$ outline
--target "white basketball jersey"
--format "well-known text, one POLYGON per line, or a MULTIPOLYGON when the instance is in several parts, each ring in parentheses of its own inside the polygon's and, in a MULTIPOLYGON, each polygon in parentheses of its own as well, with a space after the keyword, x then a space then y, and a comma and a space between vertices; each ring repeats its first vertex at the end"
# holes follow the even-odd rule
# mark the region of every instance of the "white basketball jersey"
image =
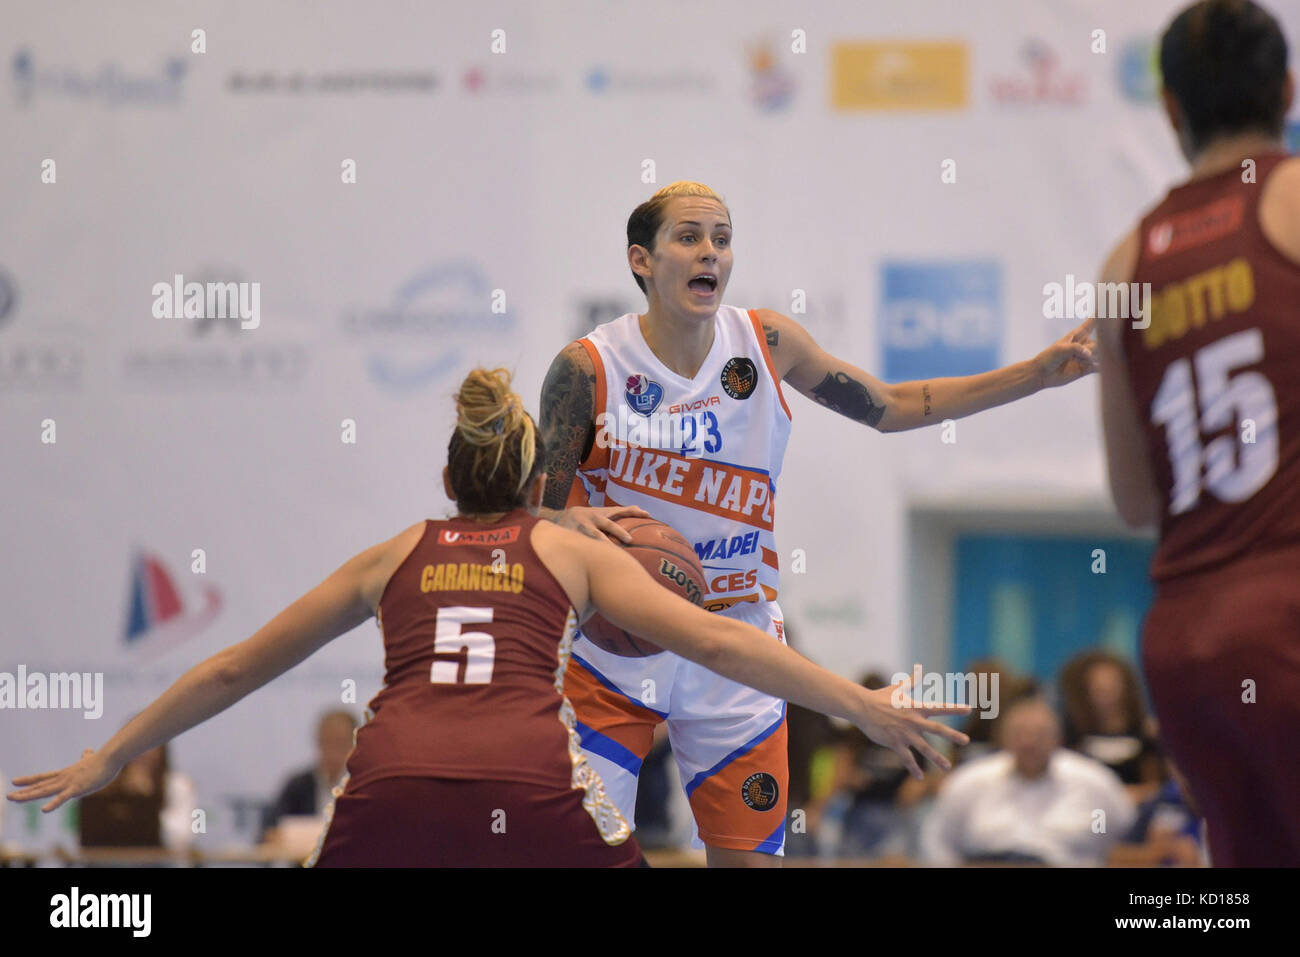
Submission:
POLYGON ((714 612, 742 603, 776 601, 779 563, 773 535, 774 498, 791 422, 759 321, 752 312, 723 304, 714 317, 714 342, 693 380, 669 370, 650 350, 634 312, 602 325, 581 340, 596 367, 596 441, 588 458, 580 466, 568 504, 639 506, 690 540, 706 573, 704 606, 714 612))

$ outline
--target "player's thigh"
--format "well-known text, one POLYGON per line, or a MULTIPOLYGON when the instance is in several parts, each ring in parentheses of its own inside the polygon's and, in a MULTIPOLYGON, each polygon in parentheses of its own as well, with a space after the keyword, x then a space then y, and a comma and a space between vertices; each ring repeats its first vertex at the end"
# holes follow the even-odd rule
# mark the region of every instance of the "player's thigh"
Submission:
POLYGON ((788 784, 787 733, 783 701, 719 676, 695 664, 685 661, 678 671, 668 726, 670 742, 695 819, 699 838, 707 848, 772 855, 783 855, 788 784))

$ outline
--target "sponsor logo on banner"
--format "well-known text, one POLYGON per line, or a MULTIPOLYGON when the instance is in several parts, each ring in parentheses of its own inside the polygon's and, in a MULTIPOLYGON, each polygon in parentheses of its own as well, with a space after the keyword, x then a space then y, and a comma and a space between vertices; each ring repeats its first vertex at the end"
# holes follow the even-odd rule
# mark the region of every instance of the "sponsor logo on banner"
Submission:
POLYGON ((635 374, 628 377, 625 387, 625 396, 633 411, 640 415, 649 415, 656 409, 663 397, 663 390, 661 385, 649 379, 643 374, 635 374))
POLYGON ((1118 81, 1121 92, 1128 100, 1142 104, 1154 104, 1157 100, 1159 87, 1158 48, 1150 36, 1129 38, 1121 46, 1118 58, 1118 81))
POLYGON ((466 261, 440 262, 413 275, 398 287, 388 305, 373 307, 354 307, 344 310, 341 320, 344 333, 372 344, 365 354, 366 371, 371 381, 388 392, 404 394, 423 389, 446 378, 469 362, 471 346, 486 356, 517 326, 513 314, 492 312, 493 289, 477 263, 466 261))
POLYGON ((958 42, 841 42, 833 43, 831 50, 831 106, 838 110, 951 110, 966 108, 969 100, 969 56, 966 44, 958 42))
POLYGON ((742 400, 749 398, 753 393, 757 384, 757 371, 754 363, 747 357, 731 357, 724 366, 720 379, 723 390, 733 399, 742 400))
POLYGON ((186 60, 176 57, 165 58, 153 69, 128 68, 115 61, 106 61, 95 67, 46 63, 38 60, 30 48, 20 48, 13 57, 12 72, 17 103, 22 107, 32 106, 37 98, 70 100, 87 103, 99 103, 109 107, 150 106, 175 106, 179 104, 182 86, 188 71, 186 60))
POLYGON ((197 598, 184 595, 160 558, 150 553, 140 552, 133 557, 131 563, 126 625, 122 639, 127 646, 156 652, 164 650, 191 638, 205 628, 217 617, 222 605, 221 593, 213 585, 200 585, 197 598))
POLYGON ((169 276, 159 285, 170 288, 173 305, 179 295, 182 321, 156 324, 159 298, 158 287, 141 292, 141 305, 155 325, 149 339, 172 339, 174 344, 127 351, 123 357, 122 377, 133 388, 167 391, 223 391, 231 389, 277 390, 297 388, 309 365, 309 350, 300 342, 267 337, 260 310, 260 284, 245 282, 236 268, 207 266, 185 273, 169 276), (259 289, 256 326, 249 317, 254 313, 239 307, 239 290, 259 289), (202 290, 201 300, 190 295, 202 290), (219 294, 211 297, 209 289, 219 294))
POLYGON ((649 71, 612 70, 602 64, 590 68, 585 77, 585 87, 594 94, 651 94, 655 95, 690 94, 712 91, 718 85, 714 74, 682 70, 647 72, 649 71))
POLYGON ((796 89, 796 76, 777 61, 776 52, 779 48, 774 44, 764 41, 747 48, 747 57, 749 62, 751 99, 755 106, 765 112, 778 112, 787 109, 793 100, 796 89))
POLYGON ((1048 104, 1055 106, 1077 106, 1085 102, 1087 83, 1084 73, 1063 71, 1057 52, 1040 39, 1032 38, 1023 43, 1019 55, 1023 69, 1017 73, 996 75, 991 78, 989 88, 994 101, 1001 104, 1018 106, 1048 104))
POLYGON ((885 262, 881 272, 882 302, 880 332, 884 378, 893 382, 920 378, 976 374, 998 367, 1001 348, 1002 322, 1001 265, 983 261, 959 262, 885 262))
POLYGON ((39 323, 46 336, 38 340, 18 338, 30 328, 18 320, 20 297, 18 284, 10 273, 0 268, 0 392, 29 392, 74 391, 80 388, 85 355, 79 342, 59 342, 49 336, 70 333, 81 339, 82 333, 78 323, 39 323))
POLYGON ((450 546, 465 545, 496 545, 513 543, 518 540, 521 527, 517 525, 503 528, 482 530, 456 531, 444 528, 440 531, 437 544, 450 546))
POLYGON ((275 69, 234 71, 227 76, 227 89, 237 95, 341 96, 362 94, 407 96, 434 93, 438 85, 437 74, 427 70, 399 70, 384 67, 367 70, 291 71, 275 69))
POLYGON ((560 75, 552 73, 542 73, 532 74, 500 71, 495 69, 488 70, 475 66, 467 70, 462 76, 462 85, 471 94, 549 93, 558 91, 560 87, 560 75))

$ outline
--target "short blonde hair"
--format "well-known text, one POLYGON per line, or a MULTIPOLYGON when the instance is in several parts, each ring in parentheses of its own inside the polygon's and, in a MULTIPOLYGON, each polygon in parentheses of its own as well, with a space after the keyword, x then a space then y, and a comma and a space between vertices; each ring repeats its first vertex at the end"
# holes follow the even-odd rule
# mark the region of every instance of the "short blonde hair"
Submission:
MULTIPOLYGON (((655 238, 662 225, 666 207, 672 199, 685 196, 713 199, 725 208, 730 221, 730 211, 722 197, 710 187, 703 183, 692 181, 676 181, 661 188, 648 200, 639 205, 632 213, 627 222, 627 249, 638 244, 653 253, 655 238)), ((633 278, 643 293, 647 292, 643 278, 633 271, 633 278)))

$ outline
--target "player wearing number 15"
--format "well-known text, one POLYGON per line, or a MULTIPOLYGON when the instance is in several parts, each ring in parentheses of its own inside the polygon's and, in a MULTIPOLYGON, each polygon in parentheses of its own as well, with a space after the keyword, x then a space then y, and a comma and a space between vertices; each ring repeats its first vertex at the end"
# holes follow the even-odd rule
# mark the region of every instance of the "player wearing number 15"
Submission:
POLYGON ((1150 311, 1138 322, 1103 320, 1098 325, 1103 417, 1112 497, 1128 525, 1158 525, 1160 542, 1150 570, 1158 590, 1144 627, 1142 658, 1162 738, 1207 820, 1211 861, 1215 866, 1300 866, 1300 458, 1300 159, 1286 156, 1282 143, 1283 122, 1295 94, 1283 35, 1272 15, 1248 0, 1205 0, 1180 12, 1163 36, 1160 53, 1166 111, 1192 169, 1189 180, 1173 189, 1118 246, 1103 269, 1105 281, 1151 283, 1150 311))
POLYGON ((872 692, 821 669, 754 627, 710 614, 660 585, 621 547, 537 518, 546 480, 544 443, 504 370, 474 370, 462 384, 443 483, 459 514, 447 521, 426 520, 358 555, 248 639, 194 667, 103 747, 63 770, 16 779, 11 801, 53 797, 45 811, 111 782, 126 761, 218 713, 302 660, 324 644, 377 613, 383 636, 387 673, 347 763, 347 781, 329 809, 330 823, 311 862, 317 866, 635 866, 643 861, 630 828, 582 753, 563 680, 577 624, 594 614, 738 682, 854 722, 873 739, 894 749, 916 776, 921 771, 909 747, 945 767, 951 766, 923 736, 929 732, 963 745, 969 739, 928 716, 970 713, 968 707, 919 705, 893 687, 872 692))

